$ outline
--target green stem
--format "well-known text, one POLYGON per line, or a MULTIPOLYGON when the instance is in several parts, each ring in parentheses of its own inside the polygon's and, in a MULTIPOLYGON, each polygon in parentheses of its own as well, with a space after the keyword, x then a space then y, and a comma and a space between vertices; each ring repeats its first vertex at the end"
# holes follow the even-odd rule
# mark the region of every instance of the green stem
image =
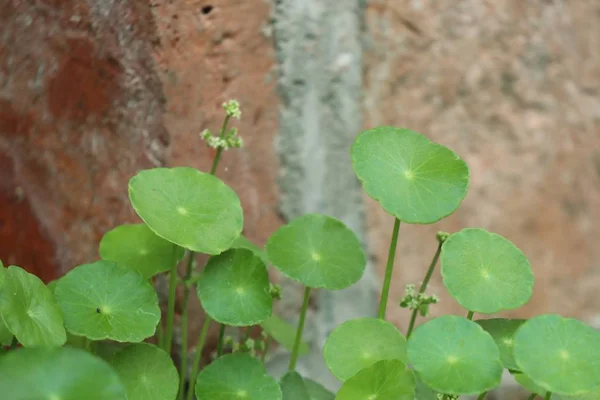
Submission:
POLYGON ((220 326, 217 347, 217 357, 219 357, 223 354, 224 342, 225 325, 221 324, 220 326))
MULTIPOLYGON (((215 175, 216 170, 222 154, 223 148, 218 146, 217 150, 211 169, 210 173, 211 175, 215 175)), ((221 140, 224 136, 226 132, 226 130, 230 117, 231 116, 227 115, 224 121, 220 131, 220 136, 221 140)))
POLYGON ((487 395, 487 391, 482 393, 478 396, 477 400, 484 400, 485 396, 487 395))
POLYGON ((528 400, 534 400, 537 396, 537 394, 536 393, 532 393, 528 398, 528 400))
MULTIPOLYGON (((428 269, 425 277, 419 289, 419 294, 423 294, 426 290, 429 282, 431 278, 440 255, 443 242, 440 241, 437 248, 436 252, 430 265, 428 269)), ((411 318, 407 332, 406 337, 408 339, 414 328, 415 323, 419 309, 417 306, 412 312, 411 318)))
POLYGON ((187 282, 190 278, 193 270, 194 252, 190 251, 186 268, 184 290, 181 320, 181 358, 180 367, 179 400, 183 400, 184 396, 184 388, 186 377, 188 358, 188 326, 187 322, 188 310, 188 303, 190 292, 190 288, 187 282))
POLYGON ((10 346, 10 350, 14 350, 17 349, 18 344, 18 340, 15 335, 14 337, 13 335, 10 346))
POLYGON ((379 310, 379 319, 385 319, 387 305, 392 277, 393 267, 397 244, 400 225, 400 221, 397 217, 395 221, 390 244, 389 249, 386 269, 384 281, 381 296, 379 310))
POLYGON ((263 352, 261 356, 261 361, 264 365, 266 358, 266 356, 268 352, 271 336, 267 336, 264 340, 264 347, 263 352))
POLYGON ((474 315, 474 312, 472 311, 468 311, 467 318, 468 320, 472 320, 474 315))
POLYGON ((162 323, 162 317, 157 326, 157 331, 156 331, 158 347, 161 348, 165 347, 164 346, 164 331, 162 323))
POLYGON ((169 290, 167 310, 167 320, 164 344, 164 349, 170 356, 171 352, 174 320, 175 306, 175 302, 177 283, 177 270, 178 264, 175 262, 170 271, 169 290))
POLYGON ((546 400, 550 400, 552 396, 552 393, 551 392, 546 392, 545 399, 546 400))
POLYGON ((291 357, 289 365, 289 371, 294 371, 296 364, 297 360, 303 332, 306 314, 307 312, 310 294, 310 287, 306 287, 304 293, 304 297, 301 311, 298 324, 295 340, 291 357))
POLYGON ((195 388, 196 376, 198 372, 200 362, 209 327, 212 320, 211 317, 206 314, 204 323, 203 324, 195 353, 192 367, 192 371, 190 376, 189 387, 187 395, 187 400, 192 400, 194 395, 195 388))
POLYGON ((246 329, 245 333, 244 342, 248 340, 250 338, 252 330, 252 326, 248 326, 246 329))

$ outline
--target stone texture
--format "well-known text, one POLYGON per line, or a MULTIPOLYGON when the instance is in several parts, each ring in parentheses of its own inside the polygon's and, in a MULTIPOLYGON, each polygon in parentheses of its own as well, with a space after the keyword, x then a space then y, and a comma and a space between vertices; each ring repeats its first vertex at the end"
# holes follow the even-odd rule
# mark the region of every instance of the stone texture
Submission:
MULTIPOLYGON (((467 227, 480 227, 505 235, 529 256, 537 279, 533 299, 521 310, 502 313, 507 316, 528 316, 541 313, 556 312, 598 324, 600 272, 598 239, 600 230, 600 172, 598 165, 600 150, 600 20, 600 4, 594 0, 576 2, 554 1, 525 2, 520 0, 443 2, 403 0, 393 2, 371 1, 367 17, 369 51, 367 55, 365 106, 367 127, 388 124, 410 127, 455 150, 471 166, 471 188, 460 209, 452 217, 431 226, 402 226, 389 313, 399 327, 406 328, 408 315, 396 306, 406 283, 420 281, 435 250, 435 231, 442 230, 452 232, 467 227)), ((369 205, 369 234, 371 250, 376 256, 382 274, 393 221, 370 200, 369 205)), ((433 316, 445 313, 464 313, 446 293, 436 272, 432 281, 432 290, 440 295, 443 303, 433 308, 433 316)))
MULTIPOLYGON (((364 3, 359 0, 328 2, 317 0, 282 0, 274 3, 273 26, 278 66, 278 90, 281 100, 277 149, 281 162, 278 182, 281 193, 281 208, 283 216, 289 220, 308 213, 323 213, 340 219, 365 242, 364 204, 359 183, 350 166, 350 147, 362 124, 361 102, 363 59, 362 36, 364 21, 364 3)), ((302 374, 319 380, 333 389, 340 384, 331 374, 324 363, 322 352, 326 339, 335 327, 346 320, 372 314, 376 306, 375 277, 369 265, 361 281, 349 288, 337 292, 313 291, 314 309, 307 319, 305 338, 311 343, 312 354, 301 359, 297 368, 302 374)), ((291 299, 293 303, 282 304, 283 315, 295 323, 303 289, 295 282, 283 281, 286 303, 291 299)), ((289 354, 283 354, 279 359, 275 358, 271 364, 273 370, 280 375, 286 371, 289 354)))
POLYGON ((132 220, 133 214, 127 200, 127 181, 138 169, 163 164, 169 139, 162 121, 162 88, 152 67, 151 44, 154 28, 149 10, 139 1, 25 1, 7 0, 0 9, 0 203, 0 258, 7 264, 18 264, 48 281, 77 265, 97 258, 97 243, 105 231, 121 223, 132 220))

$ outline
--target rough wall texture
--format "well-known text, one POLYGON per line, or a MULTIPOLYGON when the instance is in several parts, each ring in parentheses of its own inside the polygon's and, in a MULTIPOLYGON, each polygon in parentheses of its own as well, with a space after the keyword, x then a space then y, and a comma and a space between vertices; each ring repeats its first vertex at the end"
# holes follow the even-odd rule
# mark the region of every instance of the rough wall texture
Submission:
MULTIPOLYGON (((373 0, 368 10, 369 50, 367 56, 365 109, 367 126, 390 124, 410 127, 454 149, 471 166, 471 188, 462 206, 455 215, 433 226, 402 226, 389 313, 396 323, 405 330, 408 315, 396 306, 406 283, 420 281, 435 250, 436 230, 455 231, 468 226, 481 227, 502 234, 518 245, 529 257, 537 278, 532 300, 524 308, 504 315, 521 316, 550 312, 580 317, 595 325, 599 323, 600 250, 598 246, 600 210, 600 76, 600 4, 596 1, 523 1, 519 0, 442 2, 418 0, 381 1, 373 0)), ((371 249, 377 257, 382 272, 393 220, 370 201, 369 208, 369 234, 371 249)), ((448 312, 465 313, 446 295, 437 273, 433 280, 433 291, 441 295, 442 303, 434 308, 433 316, 448 312)))
POLYGON ((152 66, 151 45, 154 28, 149 10, 139 1, 26 1, 6 0, 0 8, 0 171, 0 256, 5 264, 16 264, 36 273, 47 281, 77 264, 97 259, 97 242, 105 231, 116 225, 132 219, 133 215, 128 204, 126 182, 138 169, 162 164, 169 139, 162 123, 161 86, 152 66))
MULTIPOLYGON (((275 2, 273 18, 274 36, 279 70, 278 91, 281 97, 280 124, 277 140, 279 156, 281 160, 279 180, 282 214, 289 220, 307 213, 323 213, 341 219, 364 240, 364 205, 359 184, 350 167, 349 148, 362 124, 361 105, 363 53, 361 38, 363 30, 364 4, 359 0, 328 2, 317 0, 284 0, 275 2)), ((331 386, 337 385, 323 362, 322 351, 326 339, 334 328, 342 322, 360 316, 373 315, 375 307, 375 288, 372 271, 368 267, 365 275, 359 283, 345 290, 337 292, 316 291, 315 295, 317 312, 309 316, 305 337, 312 343, 313 353, 302 359, 299 367, 301 372, 331 386)), ((302 290, 296 283, 284 286, 285 295, 295 290, 295 304, 301 298, 302 290)), ((285 371, 287 354, 278 366, 274 360, 273 368, 285 371)), ((289 307, 287 314, 296 313, 297 307, 289 307)))

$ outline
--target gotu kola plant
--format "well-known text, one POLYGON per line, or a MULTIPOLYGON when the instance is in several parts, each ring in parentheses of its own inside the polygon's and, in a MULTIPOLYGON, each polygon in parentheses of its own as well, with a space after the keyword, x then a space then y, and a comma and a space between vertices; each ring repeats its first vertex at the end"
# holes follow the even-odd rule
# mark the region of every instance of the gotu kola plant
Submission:
POLYGON ((550 314, 524 320, 493 318, 473 320, 475 314, 488 315, 520 307, 530 299, 534 281, 528 259, 511 241, 497 234, 474 228, 437 235, 438 245, 420 286, 410 285, 399 305, 412 310, 405 334, 385 319, 400 224, 432 224, 452 214, 464 199, 469 185, 469 168, 454 152, 413 131, 384 126, 360 133, 351 149, 352 166, 365 191, 394 219, 378 314, 346 321, 331 333, 324 347, 324 362, 342 385, 336 395, 295 371, 298 358, 309 349, 301 338, 311 290, 343 290, 361 279, 367 262, 357 236, 338 219, 313 213, 294 219, 273 233, 263 250, 242 236, 243 211, 237 194, 215 175, 223 150, 243 144, 235 129, 229 128, 230 119, 240 117, 239 105, 233 101, 225 103, 226 118, 217 136, 205 130, 201 136, 216 152, 210 173, 184 167, 144 169, 129 180, 129 199, 143 223, 122 225, 105 234, 99 246, 100 260, 76 267, 60 279, 47 285, 17 266, 0 267, 0 343, 4 346, 0 361, 0 392, 2 399, 19 400, 123 399, 166 400, 182 399, 239 400, 404 400, 455 399, 462 395, 476 395, 481 399, 498 385, 505 368, 535 397, 578 400, 600 398, 600 333, 582 322, 550 314), (305 288, 296 328, 273 314, 273 303, 283 294, 269 279, 270 265, 305 288), (415 327, 419 316, 425 316, 438 299, 426 291, 439 259, 443 283, 452 297, 466 309, 466 316, 442 316, 415 327), (278 381, 268 375, 264 363, 272 342, 277 342, 290 350, 289 372, 278 381), (187 301, 195 291, 206 314, 199 338, 187 338, 187 301), (182 285, 181 362, 176 368, 172 358, 176 289, 182 285), (199 368, 210 324, 219 324, 219 347, 211 363, 199 368), (162 272, 168 274, 169 290, 164 324, 152 280, 162 272), (207 265, 197 272, 194 254, 209 254, 207 265), (191 341, 196 346, 192 363, 188 364, 187 350, 191 341), (224 336, 226 326, 239 332, 238 338, 224 336), (250 334, 256 325, 263 331, 258 339, 250 334), (185 274, 178 276, 180 263, 185 274))

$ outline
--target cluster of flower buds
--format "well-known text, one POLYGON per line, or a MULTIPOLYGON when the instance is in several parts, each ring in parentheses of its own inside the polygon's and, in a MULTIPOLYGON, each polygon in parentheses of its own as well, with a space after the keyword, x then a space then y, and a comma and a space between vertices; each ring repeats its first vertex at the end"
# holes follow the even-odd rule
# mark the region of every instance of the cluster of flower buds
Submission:
POLYGON ((427 316, 429 309, 429 304, 436 304, 439 302, 439 298, 435 295, 429 296, 423 293, 418 293, 415 288, 415 285, 411 284, 407 284, 405 290, 405 294, 400 303, 400 307, 405 308, 412 310, 418 309, 422 316, 427 316))
POLYGON ((270 293, 273 299, 277 300, 281 300, 282 296, 282 289, 280 285, 271 283, 270 286, 270 293))
POLYGON ((224 103, 223 102, 223 107, 227 115, 228 116, 239 120, 241 117, 241 110, 239 102, 236 100, 230 100, 224 103))
POLYGON ((439 392, 436 396, 438 400, 455 400, 459 399, 459 397, 458 395, 444 394, 439 394, 439 392))
POLYGON ((255 339, 251 338, 247 338, 242 340, 236 340, 230 336, 225 337, 224 342, 224 346, 231 349, 233 353, 239 352, 248 353, 255 357, 257 353, 261 353, 266 350, 266 346, 267 334, 263 331, 260 338, 255 339))
MULTIPOLYGON (((236 128, 230 128, 218 135, 214 135, 209 129, 206 129, 200 133, 201 139, 205 141, 210 148, 219 149, 227 150, 233 148, 239 148, 243 147, 243 141, 236 128)), ((240 104, 235 100, 230 100, 222 104, 228 118, 233 118, 240 119, 241 115, 240 104)))
POLYGON ((200 134, 201 138, 206 141, 207 145, 212 148, 222 148, 223 150, 227 150, 233 148, 239 148, 243 147, 243 142, 242 138, 238 134, 238 130, 235 128, 230 128, 227 132, 223 137, 213 135, 213 134, 210 130, 206 129, 200 134))

